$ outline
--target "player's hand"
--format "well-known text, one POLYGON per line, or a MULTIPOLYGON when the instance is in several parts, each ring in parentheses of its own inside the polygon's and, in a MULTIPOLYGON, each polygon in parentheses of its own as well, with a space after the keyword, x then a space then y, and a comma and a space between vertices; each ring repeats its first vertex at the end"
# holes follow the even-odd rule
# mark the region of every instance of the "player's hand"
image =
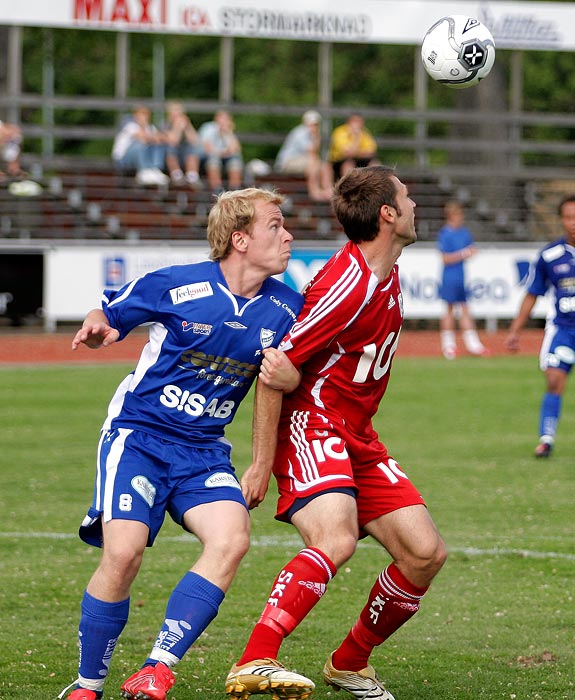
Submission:
POLYGON ((100 347, 106 347, 117 341, 119 337, 119 333, 116 329, 112 328, 108 325, 100 324, 93 324, 82 327, 76 334, 72 342, 72 350, 76 350, 81 343, 92 349, 96 349, 100 347))
POLYGON ((513 353, 518 352, 519 348, 519 334, 516 332, 510 332, 504 342, 505 347, 508 351, 513 353))
POLYGON ((117 341, 119 337, 119 332, 110 326, 107 318, 103 311, 99 309, 93 309, 87 315, 81 329, 77 332, 72 341, 72 350, 76 350, 81 343, 92 349, 96 349, 102 346, 106 347, 117 341))
POLYGON ((243 495, 250 510, 256 507, 264 500, 269 484, 270 475, 271 471, 262 469, 253 463, 245 472, 240 481, 243 495))
POLYGON ((268 348, 263 350, 264 358, 261 365, 258 379, 271 388, 288 393, 294 390, 299 384, 301 379, 301 375, 284 353, 276 348, 268 348))

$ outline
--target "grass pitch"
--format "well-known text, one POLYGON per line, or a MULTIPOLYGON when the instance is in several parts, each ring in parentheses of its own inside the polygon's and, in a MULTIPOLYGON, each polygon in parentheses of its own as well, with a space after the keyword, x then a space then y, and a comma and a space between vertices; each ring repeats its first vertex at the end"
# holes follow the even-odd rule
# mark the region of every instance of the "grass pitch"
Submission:
MULTIPOLYGON (((574 598, 575 388, 568 387, 554 457, 538 462, 531 455, 536 442, 539 403, 544 384, 534 357, 509 357, 484 360, 399 359, 375 425, 393 455, 423 493, 451 553, 416 616, 372 655, 372 661, 397 700, 534 699, 559 700, 575 698, 574 598)), ((76 634, 82 591, 97 562, 98 552, 80 542, 75 533, 91 499, 98 431, 114 388, 129 368, 116 365, 84 367, 0 368, 0 413, 2 432, 0 455, 0 699, 5 700, 52 700, 75 676, 77 661, 76 634)), ((173 700, 224 699, 223 682, 230 666, 238 657, 279 569, 301 545, 292 527, 274 522, 275 488, 253 515, 253 544, 216 619, 177 668, 178 681, 168 697, 173 700)), ((352 625, 376 576, 390 561, 384 551, 367 539, 333 581, 325 597, 282 647, 281 660, 317 681, 315 700, 333 699, 335 694, 320 681, 323 662, 352 625)), ((106 697, 118 697, 120 681, 139 667, 152 645, 171 589, 200 551, 195 540, 167 521, 155 547, 148 551, 133 589, 130 621, 119 642, 110 670, 106 697)), ((240 474, 250 460, 251 404, 245 403, 228 435, 234 444, 234 461, 240 474)))

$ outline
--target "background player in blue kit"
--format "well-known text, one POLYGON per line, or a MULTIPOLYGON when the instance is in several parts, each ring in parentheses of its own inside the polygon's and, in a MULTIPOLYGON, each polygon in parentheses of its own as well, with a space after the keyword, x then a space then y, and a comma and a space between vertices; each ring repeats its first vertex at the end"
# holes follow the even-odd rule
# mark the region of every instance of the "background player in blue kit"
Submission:
POLYGON ((547 321, 540 354, 540 366, 546 377, 546 389, 541 403, 539 425, 539 442, 535 450, 535 457, 544 458, 549 456, 553 447, 557 426, 561 411, 562 396, 567 384, 567 378, 575 362, 575 194, 561 200, 558 211, 565 236, 545 246, 540 252, 538 259, 531 268, 527 282, 527 290, 517 315, 511 325, 506 344, 510 351, 516 351, 519 346, 519 334, 529 318, 538 296, 544 296, 551 288, 554 293, 554 316, 547 321))
POLYGON ((91 310, 71 343, 74 350, 82 343, 93 348, 113 344, 141 324, 149 324, 149 337, 134 371, 119 385, 109 406, 98 449, 97 473, 92 506, 79 531, 84 541, 103 548, 101 560, 84 593, 79 628, 80 659, 79 676, 67 700, 95 700, 101 697, 113 650, 128 618, 130 587, 138 573, 146 546, 152 545, 166 514, 201 540, 202 555, 177 584, 168 600, 164 622, 144 667, 122 684, 122 696, 139 700, 163 700, 175 681, 171 670, 215 616, 249 544, 249 512, 231 462, 231 447, 223 434, 258 373, 264 348, 277 346, 294 321, 302 305, 302 296, 271 276, 284 272, 289 262, 292 236, 284 227, 280 206, 284 199, 276 193, 252 188, 220 194, 209 215, 207 234, 212 260, 160 269, 135 280, 118 290, 105 290, 101 309, 91 310))
POLYGON ((446 220, 444 225, 438 233, 437 246, 442 255, 443 269, 441 291, 441 299, 446 302, 446 313, 440 321, 440 332, 442 352, 446 359, 456 359, 457 349, 455 332, 456 322, 456 309, 459 316, 459 324, 462 331, 463 342, 468 352, 474 355, 484 356, 490 354, 479 339, 474 321, 467 305, 468 295, 465 283, 464 261, 475 255, 477 251, 470 231, 464 224, 464 209, 458 201, 448 201, 444 208, 446 220))

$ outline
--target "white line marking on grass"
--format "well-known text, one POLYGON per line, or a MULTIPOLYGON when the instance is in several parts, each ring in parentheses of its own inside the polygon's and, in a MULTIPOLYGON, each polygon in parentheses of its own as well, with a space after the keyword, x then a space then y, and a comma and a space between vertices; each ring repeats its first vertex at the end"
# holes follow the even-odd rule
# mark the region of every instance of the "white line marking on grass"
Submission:
MULTIPOLYGON (((447 549, 453 553, 460 553, 471 557, 490 556, 517 556, 529 559, 561 559, 575 562, 575 554, 571 553, 546 551, 538 551, 526 549, 495 547, 486 548, 468 547, 452 547, 447 549)), ((252 538, 251 547, 284 547, 296 549, 303 547, 302 541, 296 536, 263 536, 252 538)), ((0 532, 0 538, 9 539, 34 539, 65 540, 78 539, 78 535, 71 533, 9 532, 0 532)), ((157 541, 166 542, 198 542, 193 535, 184 533, 176 536, 160 536, 157 541)), ((380 545, 372 542, 360 542, 359 547, 381 549, 380 545)))

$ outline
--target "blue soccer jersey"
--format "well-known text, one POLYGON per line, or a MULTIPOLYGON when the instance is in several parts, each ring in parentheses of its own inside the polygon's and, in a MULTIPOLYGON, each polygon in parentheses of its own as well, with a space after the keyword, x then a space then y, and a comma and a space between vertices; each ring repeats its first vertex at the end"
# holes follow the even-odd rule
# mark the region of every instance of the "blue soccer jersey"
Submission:
POLYGON ((133 372, 120 384, 110 404, 104 429, 127 428, 144 431, 159 437, 185 444, 205 444, 206 439, 220 439, 257 375, 262 358, 262 349, 278 345, 295 320, 303 302, 302 296, 274 278, 266 279, 256 297, 249 299, 233 295, 229 290, 219 264, 213 261, 159 269, 131 282, 119 290, 105 290, 102 305, 111 326, 119 331, 121 339, 138 325, 150 324, 148 341, 133 372))
POLYGON ((527 283, 527 293, 539 296, 545 295, 550 288, 554 288, 555 298, 555 317, 553 321, 556 326, 575 329, 575 248, 567 244, 566 239, 562 238, 549 244, 542 249, 536 263, 531 266, 527 283))
MULTIPOLYGON (((444 265, 442 276, 442 283, 440 292, 441 298, 449 303, 466 302, 467 298, 467 292, 465 288, 464 265, 463 259, 456 262, 444 265)), ((474 244, 471 232, 465 227, 461 227, 455 228, 446 224, 439 230, 437 241, 437 248, 442 254, 458 252, 474 244)))

